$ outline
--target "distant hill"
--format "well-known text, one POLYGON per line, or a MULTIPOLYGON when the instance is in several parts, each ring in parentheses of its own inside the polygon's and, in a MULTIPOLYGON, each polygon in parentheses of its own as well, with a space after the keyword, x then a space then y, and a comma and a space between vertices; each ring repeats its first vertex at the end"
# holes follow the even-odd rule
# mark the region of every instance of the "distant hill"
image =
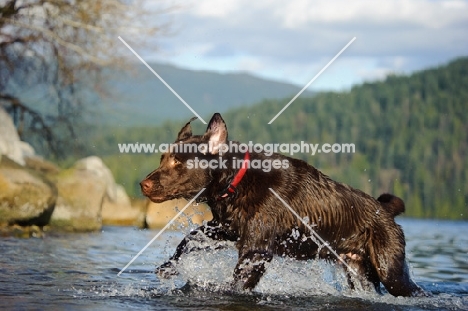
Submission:
MULTIPOLYGON (((84 104, 82 113, 79 117, 86 123, 98 125, 123 126, 151 126, 158 125, 167 120, 186 120, 194 115, 145 65, 137 61, 123 69, 104 69, 101 79, 105 80, 105 95, 99 94, 89 89, 81 89, 79 85, 75 91, 77 95, 84 104)), ((219 73, 211 71, 202 71, 183 69, 170 65, 158 63, 149 63, 152 69, 157 72, 201 117, 217 112, 223 112, 240 107, 251 105, 265 99, 283 99, 288 100, 298 93, 302 87, 291 84, 261 78, 245 73, 219 73)), ((56 101, 57 96, 48 84, 40 84, 26 81, 21 77, 9 79, 8 93, 16 96, 36 110, 53 115, 56 113, 57 105, 50 103, 56 101)), ((312 96, 312 92, 306 90, 302 96, 312 96)))
MULTIPOLYGON (((251 105, 264 99, 275 99, 291 97, 298 93, 301 88, 295 85, 263 79, 244 73, 229 73, 225 74, 207 71, 196 71, 183 69, 169 65, 150 63, 151 67, 202 117, 214 112, 224 112, 238 107, 251 105)), ((177 97, 146 67, 140 63, 135 63, 132 72, 113 71, 108 74, 110 78, 108 82, 110 89, 111 97, 103 99, 103 105, 96 106, 95 113, 100 123, 124 126, 134 126, 159 125, 163 120, 174 119, 185 120, 193 115, 177 97)), ((312 96, 311 92, 306 91, 303 96, 312 96)))

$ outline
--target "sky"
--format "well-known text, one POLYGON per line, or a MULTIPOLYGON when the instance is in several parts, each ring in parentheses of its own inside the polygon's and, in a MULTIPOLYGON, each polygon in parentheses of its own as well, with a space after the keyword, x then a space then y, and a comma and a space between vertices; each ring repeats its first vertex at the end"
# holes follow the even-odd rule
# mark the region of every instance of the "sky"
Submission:
POLYGON ((227 1, 191 0, 182 2, 167 17, 170 22, 171 35, 156 39, 159 47, 158 51, 146 51, 142 55, 145 60, 172 64, 182 68, 223 72, 247 72, 259 77, 288 82, 301 86, 305 85, 330 62, 338 52, 356 36, 356 40, 310 85, 310 90, 345 90, 356 84, 383 79, 388 74, 406 74, 419 70, 444 64, 457 57, 468 55, 468 0, 410 0, 367 1, 363 0, 320 0, 316 1, 298 0, 279 1, 273 0, 233 0, 227 1))

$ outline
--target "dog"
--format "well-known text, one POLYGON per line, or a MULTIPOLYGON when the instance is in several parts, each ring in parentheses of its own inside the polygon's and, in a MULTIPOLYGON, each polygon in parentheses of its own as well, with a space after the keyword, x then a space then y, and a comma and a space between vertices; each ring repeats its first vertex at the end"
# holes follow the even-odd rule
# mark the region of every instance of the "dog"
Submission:
POLYGON ((264 153, 233 151, 221 152, 221 146, 240 143, 228 141, 228 130, 220 114, 216 112, 211 119, 204 135, 192 135, 191 124, 192 118, 180 131, 172 149, 161 156, 160 166, 140 183, 142 193, 152 201, 158 203, 177 198, 193 199, 201 189, 206 188, 197 198, 197 202, 206 202, 212 211, 213 219, 188 234, 181 242, 170 260, 157 269, 158 274, 165 276, 177 273, 174 266, 182 255, 198 248, 193 242, 208 239, 234 242, 238 251, 238 261, 234 271, 234 286, 247 290, 252 290, 265 272, 266 265, 275 256, 288 256, 302 261, 317 258, 343 263, 347 272, 351 288, 360 287, 381 293, 380 284, 393 296, 419 296, 427 294, 411 280, 405 258, 405 238, 401 227, 394 222, 394 217, 404 212, 405 206, 401 199, 391 194, 383 194, 377 199, 359 190, 335 181, 304 161, 274 153, 268 156, 264 153), (230 164, 225 167, 194 166, 195 161, 236 163, 239 159, 243 160, 241 168, 230 164), (268 171, 247 166, 256 161, 269 161, 279 168, 268 171), (190 144, 200 147, 184 153, 181 147, 190 144), (295 215, 277 198, 282 198, 306 223, 295 215), (311 230, 327 244, 321 244, 311 230), (358 274, 353 276, 351 269, 358 274), (339 254, 337 259, 333 254, 339 254))

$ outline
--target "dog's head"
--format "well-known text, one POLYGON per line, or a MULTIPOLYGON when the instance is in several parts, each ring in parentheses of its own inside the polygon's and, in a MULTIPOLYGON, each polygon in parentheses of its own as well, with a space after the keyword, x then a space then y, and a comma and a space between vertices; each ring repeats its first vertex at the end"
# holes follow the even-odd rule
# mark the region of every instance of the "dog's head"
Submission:
POLYGON ((211 161, 217 159, 220 153, 220 147, 226 144, 228 135, 226 125, 220 114, 215 113, 208 124, 206 132, 202 135, 192 135, 191 122, 197 118, 192 118, 180 131, 174 144, 171 145, 170 151, 165 153, 161 156, 160 165, 157 169, 148 175, 144 180, 140 182, 142 193, 152 201, 158 203, 177 198, 183 198, 190 199, 211 182, 213 170, 217 169, 207 168, 197 164, 202 160, 211 161))

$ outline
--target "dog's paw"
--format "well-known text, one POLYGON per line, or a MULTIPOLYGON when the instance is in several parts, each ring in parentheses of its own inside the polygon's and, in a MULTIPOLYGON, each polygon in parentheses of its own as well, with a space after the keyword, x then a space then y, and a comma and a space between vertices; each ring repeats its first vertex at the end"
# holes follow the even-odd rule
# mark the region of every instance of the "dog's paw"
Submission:
POLYGON ((178 274, 178 272, 175 267, 173 263, 170 261, 167 262, 156 268, 155 273, 160 277, 167 279, 172 277, 173 276, 178 274))

